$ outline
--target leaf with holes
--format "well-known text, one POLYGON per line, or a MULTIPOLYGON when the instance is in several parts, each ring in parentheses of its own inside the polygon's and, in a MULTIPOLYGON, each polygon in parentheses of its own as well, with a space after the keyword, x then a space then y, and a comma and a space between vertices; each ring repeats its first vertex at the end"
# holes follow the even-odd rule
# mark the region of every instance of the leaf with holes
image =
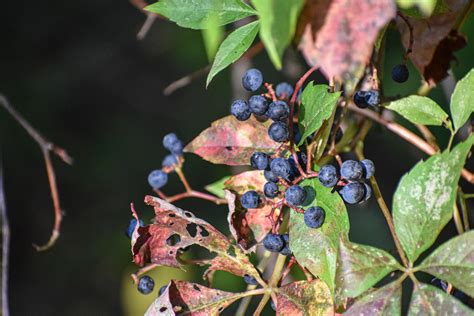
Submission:
POLYGON ((414 289, 408 313, 409 316, 422 315, 449 315, 464 316, 473 315, 471 310, 462 303, 452 296, 443 291, 442 290, 430 285, 421 283, 414 289))
POLYGON ((402 269, 398 262, 388 253, 380 249, 374 247, 353 243, 345 239, 341 239, 339 249, 336 283, 339 291, 342 290, 342 294, 346 297, 356 297, 363 293, 374 285, 389 273, 397 269, 402 269))
POLYGON ((256 13, 252 8, 240 0, 202 0, 198 1, 180 0, 160 0, 160 1, 150 5, 145 8, 147 11, 164 16, 172 21, 176 22, 179 26, 194 29, 201 29, 209 27, 209 20, 214 20, 215 25, 225 25, 252 15, 256 13))
MULTIPOLYGON (((154 207, 155 211, 154 223, 137 229, 138 237, 132 244, 132 249, 135 263, 140 266, 150 263, 181 268, 178 258, 181 249, 193 245, 201 246, 216 254, 213 259, 201 260, 201 264, 211 265, 205 274, 218 270, 223 270, 241 276, 248 274, 261 281, 259 274, 250 262, 248 258, 221 233, 211 225, 203 220, 196 218, 190 211, 184 211, 165 201, 151 196, 145 196, 145 203, 154 207)), ((139 217, 134 213, 135 219, 139 217)))
POLYGON ((442 229, 448 222, 452 216, 458 183, 461 171, 474 140, 474 134, 464 142, 459 144, 450 152, 446 151, 434 155, 424 162, 420 162, 408 173, 401 179, 393 199, 393 215, 396 233, 410 261, 414 262, 420 254, 430 247, 436 239, 442 229))
MULTIPOLYGON (((229 208, 228 219, 229 227, 232 234, 238 245, 246 252, 251 251, 255 251, 256 244, 262 241, 265 236, 273 226, 269 216, 271 212, 272 208, 270 204, 267 204, 257 209, 247 209, 243 208, 235 194, 227 190, 225 197, 227 199, 229 208)), ((273 221, 276 222, 279 212, 275 211, 273 215, 273 221)))
POLYGON ((274 151, 279 147, 279 143, 275 142, 268 137, 268 127, 272 123, 268 121, 263 123, 258 121, 252 117, 248 120, 243 122, 236 119, 232 116, 227 116, 214 122, 211 126, 202 132, 190 143, 185 147, 184 151, 196 154, 208 161, 217 164, 223 164, 235 166, 238 165, 249 165, 251 156, 255 151, 268 152, 274 151))
POLYGON ((231 178, 230 176, 226 176, 217 181, 205 186, 205 189, 209 192, 220 198, 224 198, 225 196, 224 188, 225 186, 225 182, 231 178))
POLYGON ((196 316, 217 315, 232 303, 241 297, 243 293, 233 293, 214 289, 203 286, 199 284, 176 280, 171 280, 162 295, 155 299, 153 303, 149 307, 145 314, 147 316, 170 315, 191 315, 196 316))
POLYGON ((270 58, 276 68, 280 70, 282 66, 281 59, 285 49, 290 44, 295 32, 297 19, 305 0, 294 0, 290 1, 286 0, 252 0, 252 3, 255 7, 257 11, 261 25, 260 36, 264 44, 270 58))
POLYGON ((267 180, 264 178, 263 171, 257 170, 253 170, 251 171, 246 171, 239 174, 233 176, 228 179, 224 184, 225 189, 227 189, 237 193, 240 195, 250 190, 253 190, 258 192, 263 193, 263 187, 267 180))
POLYGON ((336 107, 339 98, 342 92, 335 92, 333 93, 329 92, 329 86, 323 84, 315 85, 311 81, 304 90, 301 97, 302 99, 302 103, 300 109, 299 120, 299 124, 302 136, 301 135, 301 140, 299 145, 303 144, 307 137, 319 130, 325 120, 329 119, 336 107))
POLYGON ((290 315, 295 316, 312 315, 310 316, 334 315, 333 304, 331 293, 327 285, 319 280, 313 280, 311 281, 299 281, 290 283, 280 287, 277 296, 277 300, 276 309, 277 315, 290 315))
POLYGON ((402 293, 401 284, 395 281, 376 290, 369 292, 357 300, 344 314, 346 316, 375 315, 386 315, 395 316, 401 314, 401 295, 402 293))
POLYGON ((439 247, 422 262, 419 268, 423 271, 431 274, 441 279, 450 283, 455 287, 460 289, 472 297, 474 297, 474 284, 473 280, 474 272, 474 231, 470 231, 453 238, 439 247))
POLYGON ((456 131, 460 129, 474 111, 474 69, 471 69, 467 75, 457 83, 454 91, 451 97, 451 102, 450 107, 451 113, 453 120, 454 126, 456 131))
POLYGON ((368 1, 362 0, 333 0, 329 7, 325 6, 327 13, 324 17, 324 23, 319 22, 315 25, 310 21, 304 28, 304 32, 299 46, 309 65, 318 65, 328 79, 344 80, 345 89, 349 92, 353 91, 366 66, 369 61, 375 41, 380 30, 394 18, 396 13, 396 8, 393 1, 389 0, 368 1), (365 17, 359 18, 362 11, 365 17))
POLYGON ((415 124, 430 125, 440 126, 443 125, 449 126, 450 124, 448 115, 438 104, 428 97, 413 95, 389 103, 386 108, 396 112, 408 120, 415 124))
POLYGON ((289 231, 290 247, 299 264, 303 265, 311 272, 316 275, 327 284, 332 294, 334 291, 338 250, 340 238, 347 238, 349 227, 349 221, 345 205, 338 193, 331 193, 331 188, 322 187, 317 178, 304 180, 300 185, 308 189, 308 195, 312 197, 304 207, 305 209, 310 206, 319 206, 324 209, 326 217, 323 226, 317 229, 309 228, 304 222, 303 214, 295 212, 290 212, 290 222, 289 231))

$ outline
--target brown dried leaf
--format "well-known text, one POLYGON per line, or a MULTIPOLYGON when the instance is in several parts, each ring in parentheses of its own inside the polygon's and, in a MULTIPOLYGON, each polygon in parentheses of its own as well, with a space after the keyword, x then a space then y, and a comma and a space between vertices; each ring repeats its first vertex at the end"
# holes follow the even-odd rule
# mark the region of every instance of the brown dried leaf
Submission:
MULTIPOLYGON (((241 206, 240 202, 232 192, 225 190, 225 197, 228 202, 229 210, 228 219, 230 231, 237 242, 244 252, 255 251, 256 244, 262 241, 265 236, 272 227, 272 223, 269 217, 267 217, 270 213, 272 208, 271 205, 266 205, 258 209, 245 209, 241 206)), ((275 211, 273 218, 275 222, 279 213, 275 211)))
POLYGON ((232 303, 241 297, 241 293, 234 293, 217 290, 205 287, 199 284, 182 281, 172 280, 163 294, 158 297, 149 307, 145 314, 146 316, 183 315, 200 316, 217 315, 232 303))
POLYGON ((257 170, 247 171, 233 176, 227 180, 224 184, 224 188, 235 192, 241 195, 247 191, 252 190, 259 192, 263 192, 263 187, 266 182, 265 177, 264 179, 263 171, 257 170))
POLYGON ((210 127, 205 130, 183 149, 184 151, 194 153, 200 156, 204 159, 215 164, 238 165, 248 165, 252 153, 256 151, 267 152, 271 152, 277 149, 279 144, 270 139, 267 132, 270 122, 259 122, 253 117, 246 121, 239 121, 232 116, 228 116, 213 122, 210 127))
POLYGON ((306 315, 316 316, 323 315, 334 315, 333 303, 330 291, 325 283, 317 279, 312 281, 299 281, 288 284, 280 288, 277 297, 277 315, 293 315, 291 316, 306 315))
MULTIPOLYGON (((201 263, 210 265, 206 274, 212 271, 219 270, 223 270, 241 276, 248 274, 261 281, 260 276, 249 260, 247 256, 241 252, 239 248, 231 244, 229 240, 221 233, 211 225, 203 220, 196 218, 191 212, 182 210, 167 202, 158 198, 150 196, 145 196, 145 203, 154 207, 155 211, 155 223, 144 227, 139 227, 137 231, 138 237, 132 244, 132 250, 135 263, 140 266, 151 263, 173 267, 181 267, 178 257, 180 253, 179 249, 195 244, 205 248, 216 254, 215 258, 207 260, 202 260, 201 263)), ((136 212, 134 216, 138 219, 136 212)))
POLYGON ((371 56, 373 47, 379 32, 396 14, 396 9, 394 1, 388 0, 369 1, 361 0, 333 0, 328 8, 326 1, 316 5, 322 8, 321 13, 315 13, 316 22, 310 21, 306 26, 299 46, 309 65, 318 64, 328 79, 336 78, 338 80, 343 80, 347 91, 353 90, 371 56), (327 9, 327 15, 321 17, 327 9), (359 18, 362 11, 364 18, 359 18), (322 27, 320 21, 324 21, 322 27))

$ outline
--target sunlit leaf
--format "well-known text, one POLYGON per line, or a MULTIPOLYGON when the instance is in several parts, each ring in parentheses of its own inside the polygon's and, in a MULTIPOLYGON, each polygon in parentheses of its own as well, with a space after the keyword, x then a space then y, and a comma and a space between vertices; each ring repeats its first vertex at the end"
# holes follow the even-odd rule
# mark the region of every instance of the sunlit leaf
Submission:
POLYGON ((471 69, 469 73, 462 79, 458 82, 453 93, 451 97, 451 101, 450 108, 455 130, 457 130, 462 127, 464 123, 468 120, 470 116, 474 111, 474 69, 471 69))
POLYGON ((219 25, 217 16, 211 16, 207 22, 209 26, 202 30, 203 41, 209 61, 213 60, 221 43, 224 36, 225 31, 224 27, 219 25))
POLYGON ((263 187, 266 182, 266 180, 263 174, 263 171, 257 170, 250 171, 246 171, 235 175, 231 177, 224 183, 224 187, 227 189, 237 193, 241 195, 246 192, 252 190, 263 193, 263 187))
POLYGON ((448 121, 448 115, 438 104, 428 97, 413 95, 408 97, 391 102, 387 106, 387 108, 396 112, 415 124, 430 125, 435 125, 440 126, 444 124, 450 124, 448 121))
POLYGON ((220 198, 224 198, 225 194, 224 189, 224 184, 230 177, 231 176, 226 176, 217 181, 205 186, 205 189, 209 192, 220 198))
POLYGON ((314 280, 312 281, 299 281, 290 283, 280 288, 277 297, 277 315, 306 316, 311 316, 334 315, 333 304, 331 293, 327 285, 319 280, 314 280))

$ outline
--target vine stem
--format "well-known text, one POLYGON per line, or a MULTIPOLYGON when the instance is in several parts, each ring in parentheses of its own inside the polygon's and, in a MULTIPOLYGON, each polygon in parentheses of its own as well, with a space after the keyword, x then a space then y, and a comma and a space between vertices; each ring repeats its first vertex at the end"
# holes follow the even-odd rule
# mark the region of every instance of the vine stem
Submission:
POLYGON ((8 287, 9 266, 10 246, 10 229, 7 211, 4 191, 3 172, 2 158, 0 155, 0 217, 2 229, 2 249, 1 286, 1 315, 5 316, 9 316, 8 287))
POLYGON ((456 203, 454 203, 453 210, 453 217, 456 228, 459 235, 463 233, 464 233, 464 229, 462 221, 460 212, 458 207, 456 203))
MULTIPOLYGON (((391 215, 390 211, 381 193, 380 189, 376 180, 375 176, 371 176, 370 180, 373 191, 377 201, 389 227, 390 232, 392 236, 396 247, 400 257, 405 267, 409 267, 409 262, 404 252, 400 242, 396 234, 393 219, 391 215)), ((355 149, 356 156, 360 160, 364 160, 363 148, 363 144, 360 140, 355 149)))
POLYGON ((164 200, 165 200, 170 203, 172 203, 179 200, 187 198, 198 198, 212 202, 218 205, 224 204, 228 204, 227 200, 219 198, 215 196, 206 193, 193 190, 189 191, 190 192, 185 192, 170 196, 165 195, 162 191, 158 189, 154 189, 154 191, 158 196, 164 200))

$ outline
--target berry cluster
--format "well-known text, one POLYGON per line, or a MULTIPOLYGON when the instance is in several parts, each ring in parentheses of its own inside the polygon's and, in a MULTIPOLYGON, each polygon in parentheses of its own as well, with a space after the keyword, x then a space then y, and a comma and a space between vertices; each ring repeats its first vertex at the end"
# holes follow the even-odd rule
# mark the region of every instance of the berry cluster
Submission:
POLYGON ((290 256, 292 253, 289 247, 289 234, 280 234, 270 233, 265 236, 265 237, 263 241, 263 244, 265 248, 269 251, 279 253, 286 256, 290 256))
POLYGON ((165 135, 163 139, 163 146, 171 153, 164 157, 162 164, 162 169, 153 170, 148 176, 148 182, 150 186, 154 189, 159 189, 166 185, 168 181, 168 173, 171 172, 178 166, 182 163, 183 142, 174 133, 170 133, 165 135))

